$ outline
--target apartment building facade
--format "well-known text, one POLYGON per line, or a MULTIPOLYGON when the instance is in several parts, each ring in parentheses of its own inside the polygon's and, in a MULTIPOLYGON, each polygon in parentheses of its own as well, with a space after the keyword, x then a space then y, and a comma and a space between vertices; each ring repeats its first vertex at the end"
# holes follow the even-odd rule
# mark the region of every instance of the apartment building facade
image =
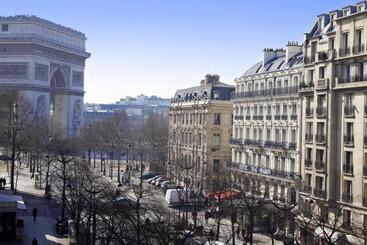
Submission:
POLYGON ((300 94, 303 106, 302 115, 301 171, 303 183, 300 192, 300 205, 303 210, 310 209, 310 205, 317 205, 321 217, 325 220, 330 220, 331 215, 335 218, 336 206, 343 207, 342 214, 339 221, 346 230, 367 225, 367 117, 367 79, 366 70, 367 52, 366 48, 367 24, 367 5, 365 1, 324 14, 319 15, 315 24, 310 32, 306 34, 304 48, 305 57, 304 74, 304 81, 301 85, 300 94))
POLYGON ((170 178, 178 184, 187 185, 191 188, 202 189, 212 189, 211 184, 219 181, 223 176, 223 172, 227 161, 230 161, 230 148, 228 143, 232 132, 232 109, 231 94, 234 90, 234 86, 221 83, 218 75, 208 75, 200 82, 200 86, 183 89, 177 91, 171 101, 169 108, 169 162, 167 172, 170 178))
POLYGON ((290 41, 285 49, 264 49, 264 57, 262 62, 258 62, 245 72, 243 76, 235 80, 236 88, 232 101, 234 110, 233 137, 230 142, 232 150, 232 162, 230 166, 236 187, 249 192, 267 195, 272 200, 283 203, 296 203, 296 180, 299 175, 299 146, 298 141, 300 136, 299 123, 301 119, 299 115, 301 108, 298 93, 299 84, 301 79, 303 64, 302 46, 290 41))

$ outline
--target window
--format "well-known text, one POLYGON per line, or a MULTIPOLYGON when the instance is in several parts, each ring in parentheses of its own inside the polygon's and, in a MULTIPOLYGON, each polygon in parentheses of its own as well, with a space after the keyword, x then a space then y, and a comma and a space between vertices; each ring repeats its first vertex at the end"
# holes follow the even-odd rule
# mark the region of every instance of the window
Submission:
POLYGON ((344 67, 344 76, 345 82, 350 82, 351 72, 350 73, 351 69, 351 68, 350 64, 346 64, 344 67))
POLYGON ((317 176, 316 177, 316 189, 319 190, 323 190, 323 177, 317 176))
POLYGON ((317 51, 316 52, 317 46, 317 42, 312 42, 311 45, 311 62, 314 62, 315 60, 315 55, 317 51))
POLYGON ((271 105, 268 105, 267 108, 267 115, 271 115, 271 105))
POLYGON ((309 70, 308 73, 309 83, 312 84, 313 84, 314 80, 314 70, 309 70))
POLYGON ((216 100, 220 99, 220 92, 219 91, 215 91, 213 94, 214 99, 216 100))
POLYGON ((347 166, 351 166, 353 163, 353 152, 347 151, 345 151, 345 163, 347 166))
POLYGON ((292 129, 291 132, 291 143, 294 143, 295 145, 296 141, 296 136, 297 138, 296 133, 296 129, 292 129))
POLYGON ((350 227, 352 225, 352 221, 351 212, 350 210, 344 209, 343 212, 343 225, 347 227, 350 227))
POLYGON ((269 129, 267 129, 267 140, 270 141, 271 137, 271 130, 269 129))
POLYGON ((350 195, 353 193, 352 190, 352 181, 348 180, 344 180, 344 193, 350 195))
POLYGON ((331 49, 331 50, 335 49, 335 38, 330 38, 329 41, 329 49, 331 49))
POLYGON ((306 160, 311 161, 312 161, 312 148, 307 148, 306 153, 306 160))
POLYGON ((218 172, 219 170, 220 163, 220 159, 214 159, 213 162, 213 170, 214 172, 218 172))
POLYGON ((202 113, 200 113, 199 116, 199 125, 203 124, 202 123, 202 113))
POLYGON ((359 63, 358 68, 358 74, 360 79, 359 80, 359 81, 363 81, 365 80, 364 75, 364 63, 362 62, 363 63, 359 63))
POLYGON ((213 147, 220 147, 220 134, 218 133, 214 133, 213 136, 212 143, 213 147))
POLYGON ((199 133, 198 136, 198 147, 200 148, 202 144, 202 133, 199 133))
POLYGON ((343 33, 343 46, 342 44, 343 49, 342 51, 344 55, 347 51, 349 46, 349 33, 345 32, 347 33, 343 33))
POLYGON ((2 31, 5 32, 9 31, 8 30, 8 24, 2 24, 1 28, 2 26, 2 31))
POLYGON ((287 106, 285 103, 283 106, 283 115, 287 115, 288 114, 287 110, 287 106))
POLYGON ((221 114, 219 113, 214 113, 214 125, 221 125, 221 114))
POLYGON ((362 35, 362 30, 360 29, 358 30, 356 30, 355 45, 356 46, 355 49, 356 52, 361 52, 362 50, 362 40, 363 42, 362 35))
POLYGON ((325 66, 321 66, 320 68, 319 66, 319 79, 325 79, 325 66))

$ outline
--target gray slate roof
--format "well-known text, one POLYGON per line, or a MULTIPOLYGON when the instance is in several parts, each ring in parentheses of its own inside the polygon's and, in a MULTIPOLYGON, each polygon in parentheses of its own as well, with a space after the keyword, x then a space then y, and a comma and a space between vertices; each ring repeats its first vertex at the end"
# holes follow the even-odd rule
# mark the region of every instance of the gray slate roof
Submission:
POLYGON ((285 62, 285 56, 282 56, 274 59, 268 62, 263 67, 263 62, 259 62, 254 65, 247 70, 243 75, 242 77, 245 77, 260 74, 269 73, 284 70, 288 70, 286 69, 301 67, 303 64, 303 56, 302 52, 301 52, 291 57, 288 63, 285 62))

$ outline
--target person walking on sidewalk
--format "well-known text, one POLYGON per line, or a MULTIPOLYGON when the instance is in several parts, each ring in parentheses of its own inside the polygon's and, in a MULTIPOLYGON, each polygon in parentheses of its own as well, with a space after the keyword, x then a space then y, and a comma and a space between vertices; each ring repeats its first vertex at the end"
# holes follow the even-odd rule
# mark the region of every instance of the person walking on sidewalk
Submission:
POLYGON ((35 223, 36 219, 38 211, 36 207, 35 208, 34 207, 32 211, 33 215, 34 221, 35 223))
POLYGON ((38 245, 38 242, 36 238, 35 237, 32 241, 32 245, 38 245))

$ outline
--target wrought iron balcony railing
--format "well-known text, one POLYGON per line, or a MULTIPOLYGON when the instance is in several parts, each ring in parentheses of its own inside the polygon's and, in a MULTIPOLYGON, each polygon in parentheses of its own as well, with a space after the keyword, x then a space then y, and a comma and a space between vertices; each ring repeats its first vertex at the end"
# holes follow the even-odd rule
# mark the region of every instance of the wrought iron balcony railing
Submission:
POLYGON ((316 142, 319 143, 325 143, 326 141, 326 136, 323 134, 317 134, 315 135, 316 139, 316 142))
POLYGON ((305 160, 305 167, 308 168, 312 168, 312 160, 306 159, 305 160))
POLYGON ((298 116, 297 114, 291 114, 290 116, 291 120, 297 120, 298 116))
POLYGON ((325 165, 324 161, 317 161, 315 162, 316 170, 320 171, 324 171, 325 169, 325 165))
POLYGON ((305 136, 305 140, 309 142, 312 142, 313 140, 313 135, 309 133, 306 133, 305 136))
POLYGON ((346 105, 344 108, 344 113, 345 117, 353 117, 355 112, 355 106, 353 105, 346 105))
POLYGON ((324 117, 326 114, 326 108, 323 106, 318 106, 316 109, 316 115, 319 117, 324 117))
POLYGON ((306 108, 306 117, 312 117, 313 115, 313 108, 306 108))
POLYGON ((242 145, 243 143, 243 139, 241 138, 230 138, 230 139, 229 143, 233 145, 242 145))
POLYGON ((325 190, 324 190, 320 188, 314 188, 314 196, 321 198, 326 198, 326 194, 325 190))
POLYGON ((243 120, 244 118, 244 116, 242 115, 236 115, 235 118, 235 120, 243 120))
POLYGON ((361 44, 353 46, 352 50, 353 52, 353 54, 359 54, 364 52, 365 51, 365 47, 364 44, 361 44))
POLYGON ((350 54, 350 48, 348 47, 343 47, 345 48, 340 48, 339 51, 339 56, 342 57, 346 56, 350 54))
POLYGON ((349 145, 353 145, 354 143, 354 135, 345 135, 344 138, 344 144, 349 145))
POLYGON ((264 89, 252 91, 239 92, 235 93, 232 94, 232 99, 237 99, 252 98, 270 96, 281 96, 297 94, 298 92, 298 86, 291 86, 287 87, 275 88, 268 89, 264 89))
POLYGON ((343 173, 346 174, 353 174, 353 164, 343 164, 343 173))
POLYGON ((342 199, 344 202, 351 203, 353 202, 353 194, 351 193, 343 193, 342 195, 342 199))

